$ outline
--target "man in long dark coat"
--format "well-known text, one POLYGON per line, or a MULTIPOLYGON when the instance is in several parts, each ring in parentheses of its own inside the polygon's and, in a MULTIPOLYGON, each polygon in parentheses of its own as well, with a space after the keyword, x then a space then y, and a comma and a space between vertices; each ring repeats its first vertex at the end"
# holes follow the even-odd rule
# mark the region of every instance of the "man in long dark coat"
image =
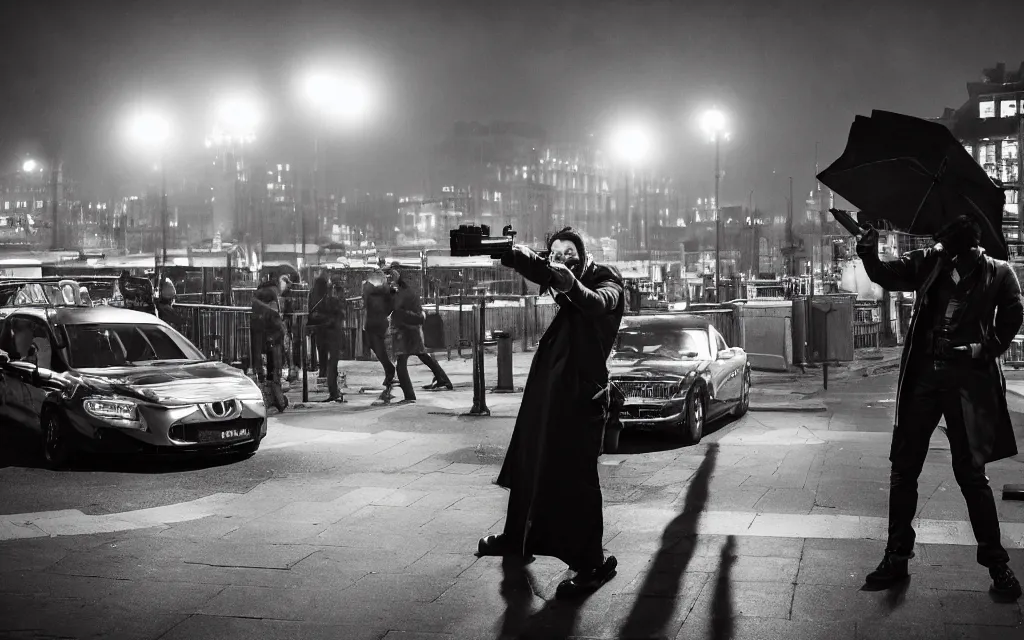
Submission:
POLYGON ((512 437, 497 484, 510 490, 504 533, 480 540, 479 555, 529 556, 546 555, 562 559, 577 575, 559 585, 557 595, 564 597, 594 590, 613 576, 617 559, 604 556, 602 498, 597 465, 610 406, 607 364, 624 310, 623 281, 616 269, 592 263, 581 237, 568 227, 554 235, 549 242, 550 261, 523 247, 517 247, 503 257, 501 262, 553 294, 560 309, 543 336, 534 357, 512 437))
POLYGON ((1013 600, 1021 595, 1021 586, 1008 566, 1009 556, 1000 543, 1000 529, 994 498, 985 473, 985 464, 1018 454, 1005 396, 1005 381, 998 359, 1010 346, 1024 319, 1020 286, 1011 266, 985 255, 980 245, 981 230, 975 220, 963 215, 936 236, 936 248, 913 251, 894 261, 882 262, 878 255, 878 232, 870 228, 858 242, 857 251, 871 280, 889 291, 916 291, 914 312, 903 351, 897 391, 895 425, 890 455, 891 465, 888 541, 883 561, 867 578, 867 583, 886 588, 908 577, 908 560, 914 556, 915 532, 911 524, 917 509, 917 482, 928 452, 930 438, 941 417, 945 417, 954 474, 967 503, 971 524, 978 544, 977 561, 990 570, 993 594, 1013 600))

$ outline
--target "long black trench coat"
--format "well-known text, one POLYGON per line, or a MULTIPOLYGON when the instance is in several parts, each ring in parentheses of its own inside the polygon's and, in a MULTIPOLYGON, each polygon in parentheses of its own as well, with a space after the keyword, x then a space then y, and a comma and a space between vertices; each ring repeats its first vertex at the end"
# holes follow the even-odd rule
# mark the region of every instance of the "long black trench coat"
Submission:
MULTIPOLYGON (((602 500, 597 464, 609 409, 607 363, 623 313, 623 285, 621 276, 614 268, 592 264, 569 292, 555 296, 559 309, 542 338, 534 356, 512 437, 497 483, 510 491, 505 534, 514 537, 514 544, 521 544, 525 555, 544 555, 558 558, 577 570, 601 561, 603 527, 602 500)), ((507 253, 501 262, 535 283, 546 285, 548 269, 545 260, 533 252, 526 254, 507 253)))
MULTIPOLYGON (((1020 286, 1015 273, 1008 263, 985 255, 977 268, 982 269, 978 283, 968 295, 967 301, 951 319, 953 325, 978 326, 982 341, 982 366, 973 367, 963 375, 960 396, 970 450, 977 462, 986 463, 1014 456, 1018 451, 1006 401, 1006 384, 998 359, 1010 346, 1024 319, 1020 286)), ((942 253, 933 249, 925 249, 909 252, 896 261, 882 262, 874 249, 865 251, 859 248, 858 253, 871 280, 889 291, 916 291, 912 320, 903 348, 897 389, 895 429, 899 430, 901 412, 905 408, 904 386, 914 382, 906 379, 906 372, 912 369, 921 355, 913 350, 914 334, 921 312, 929 303, 928 293, 943 270, 942 253)))

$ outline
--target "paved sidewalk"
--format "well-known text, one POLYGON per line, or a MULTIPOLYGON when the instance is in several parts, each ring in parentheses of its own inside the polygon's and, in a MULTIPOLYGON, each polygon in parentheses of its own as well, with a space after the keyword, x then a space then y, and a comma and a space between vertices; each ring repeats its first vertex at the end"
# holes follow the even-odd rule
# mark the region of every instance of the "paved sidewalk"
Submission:
MULTIPOLYGON (((515 398, 494 396, 496 412, 508 417, 470 420, 455 417, 445 408, 467 405, 470 393, 433 394, 420 405, 348 413, 298 412, 274 420, 261 457, 306 439, 309 453, 338 461, 334 471, 273 477, 245 494, 228 493, 182 505, 88 520, 68 512, 0 517, 0 532, 18 526, 37 537, 0 541, 0 638, 56 637, 191 640, 236 638, 427 639, 555 638, 906 639, 1024 639, 1021 605, 991 602, 986 572, 976 565, 966 510, 952 475, 947 447, 938 431, 920 482, 919 543, 911 580, 901 591, 862 591, 864 575, 877 564, 884 544, 889 433, 862 415, 757 413, 707 436, 700 446, 684 447, 638 436, 629 440, 626 453, 602 457, 600 469, 605 502, 605 545, 619 560, 618 576, 587 600, 560 603, 551 596, 566 567, 544 557, 527 566, 472 555, 480 535, 501 530, 507 494, 492 484, 509 441, 515 398)), ((1024 503, 997 502, 1014 568, 1024 570, 1024 503)), ((989 466, 993 486, 1019 479, 1021 462, 1012 459, 989 466)))

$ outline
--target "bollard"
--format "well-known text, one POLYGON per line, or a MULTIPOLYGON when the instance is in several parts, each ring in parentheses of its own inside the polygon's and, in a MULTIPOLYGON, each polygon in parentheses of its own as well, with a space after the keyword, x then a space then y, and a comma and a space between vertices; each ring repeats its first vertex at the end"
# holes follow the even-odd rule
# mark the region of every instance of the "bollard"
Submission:
POLYGON ((513 350, 512 346, 513 342, 511 333, 504 331, 493 331, 492 335, 497 341, 497 386, 491 391, 503 393, 514 392, 513 377, 513 350))

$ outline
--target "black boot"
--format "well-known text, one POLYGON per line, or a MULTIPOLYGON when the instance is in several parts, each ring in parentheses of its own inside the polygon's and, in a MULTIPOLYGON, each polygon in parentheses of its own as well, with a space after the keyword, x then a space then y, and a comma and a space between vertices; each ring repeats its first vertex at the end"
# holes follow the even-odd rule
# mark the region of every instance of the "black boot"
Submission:
POLYGON ((608 556, 600 566, 587 570, 580 571, 573 578, 562 581, 556 589, 556 598, 569 598, 593 592, 614 577, 617 564, 617 559, 613 556, 608 556))
POLYGON ((908 566, 908 560, 915 556, 912 552, 908 555, 903 555, 887 550, 883 559, 876 570, 866 576, 866 583, 872 587, 887 588, 900 582, 909 577, 908 566))
POLYGON ((1021 585, 1010 568, 1005 564, 999 564, 989 569, 993 582, 989 591, 1001 601, 1016 601, 1022 594, 1021 585))
POLYGON ((489 535, 479 540, 477 556, 500 556, 515 555, 512 552, 512 546, 509 542, 508 538, 503 534, 489 535))

